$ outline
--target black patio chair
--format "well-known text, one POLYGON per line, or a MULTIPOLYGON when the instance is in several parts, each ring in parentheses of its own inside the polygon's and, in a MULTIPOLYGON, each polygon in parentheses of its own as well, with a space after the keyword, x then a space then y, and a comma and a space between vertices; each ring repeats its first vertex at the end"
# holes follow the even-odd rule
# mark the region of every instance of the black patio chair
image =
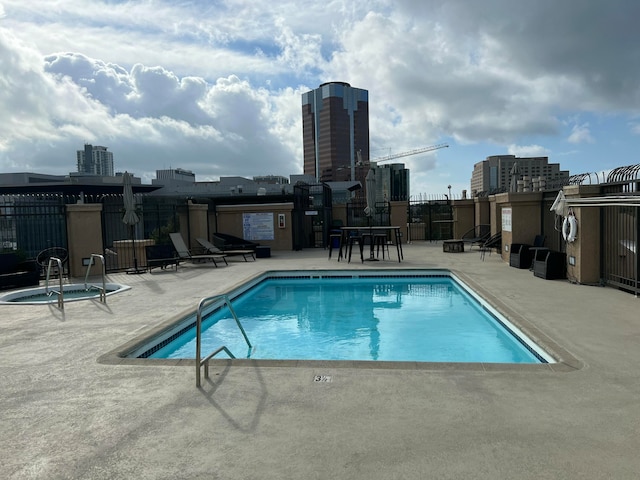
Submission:
POLYGON ((481 258, 484 262, 486 252, 489 252, 490 255, 493 250, 501 251, 501 247, 502 235, 500 231, 490 237, 480 245, 481 258))
POLYGON ((461 238, 462 241, 469 244, 469 248, 471 251, 472 246, 476 245, 480 246, 484 242, 491 236, 491 226, 488 224, 479 224, 474 227, 463 234, 461 238))
POLYGON ((53 277, 59 275, 67 275, 68 265, 68 251, 62 247, 52 247, 42 250, 36 257, 36 262, 39 266, 41 270, 41 276, 46 276, 50 261, 51 258, 56 258, 60 260, 60 265, 55 261, 51 263, 50 277, 53 277), (63 270, 59 270, 61 266, 63 270))

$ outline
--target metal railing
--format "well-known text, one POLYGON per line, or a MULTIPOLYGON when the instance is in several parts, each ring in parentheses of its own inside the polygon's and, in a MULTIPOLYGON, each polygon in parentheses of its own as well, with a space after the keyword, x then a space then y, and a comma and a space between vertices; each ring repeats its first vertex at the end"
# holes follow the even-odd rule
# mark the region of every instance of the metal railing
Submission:
POLYGON ((196 329, 196 356, 195 360, 196 372, 196 387, 201 388, 201 368, 204 364, 205 378, 209 378, 209 362, 212 357, 223 351, 228 354, 231 358, 236 358, 226 346, 222 346, 204 358, 201 358, 201 348, 202 312, 205 307, 213 303, 222 301, 227 305, 247 344, 250 350, 252 346, 243 327, 240 322, 232 306, 231 301, 227 295, 215 295, 217 296, 205 297, 199 302, 197 310, 196 329))
POLYGON ((64 298, 62 261, 56 257, 50 257, 48 262, 45 283, 45 293, 48 297, 53 294, 57 294, 57 305, 59 309, 64 309, 64 298), (57 291, 49 289, 49 280, 51 272, 51 268, 55 263, 58 266, 59 290, 57 291))
POLYGON ((90 260, 88 264, 85 276, 84 284, 85 292, 92 288, 99 290, 100 294, 99 300, 104 303, 106 303, 106 282, 105 278, 106 270, 104 256, 100 254, 91 254, 90 260), (101 271, 102 287, 95 285, 88 286, 88 279, 91 267, 94 263, 95 258, 100 258, 102 268, 101 271))

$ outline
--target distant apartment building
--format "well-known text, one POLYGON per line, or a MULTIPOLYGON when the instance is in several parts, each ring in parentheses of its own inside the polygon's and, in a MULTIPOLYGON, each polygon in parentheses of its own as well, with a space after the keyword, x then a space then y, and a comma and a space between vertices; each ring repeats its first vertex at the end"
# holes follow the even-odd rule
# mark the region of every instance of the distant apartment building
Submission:
POLYGON ((108 151, 106 146, 94 146, 90 144, 84 144, 84 150, 77 150, 77 171, 81 173, 88 174, 106 176, 114 176, 114 170, 113 153, 108 151))
POLYGON ((512 178, 512 173, 515 164, 518 178, 526 177, 532 180, 542 178, 547 184, 568 181, 569 177, 569 171, 560 169, 560 165, 556 163, 548 164, 548 157, 517 157, 513 155, 497 155, 488 157, 484 160, 475 164, 471 179, 471 190, 473 197, 481 192, 509 191, 512 178))
POLYGON ((369 128, 368 91, 351 87, 347 82, 327 82, 317 88, 302 95, 303 144, 304 156, 304 174, 315 177, 319 182, 360 181, 363 186, 369 163, 369 128))

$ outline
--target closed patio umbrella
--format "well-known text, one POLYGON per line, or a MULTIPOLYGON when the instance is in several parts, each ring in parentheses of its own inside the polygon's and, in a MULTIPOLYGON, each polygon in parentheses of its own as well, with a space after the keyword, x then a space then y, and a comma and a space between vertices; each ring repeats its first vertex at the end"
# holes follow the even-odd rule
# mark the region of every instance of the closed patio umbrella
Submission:
POLYGON ((366 198, 366 202, 365 213, 369 218, 369 224, 372 225, 372 218, 374 213, 376 200, 376 182, 375 171, 370 168, 365 178, 366 198))
MULTIPOLYGON (((374 218, 376 199, 376 187, 377 189, 375 170, 370 168, 365 178, 366 193, 365 191, 366 201, 365 213, 369 218, 369 226, 372 227, 374 222, 374 218)), ((372 232, 370 229, 369 235, 370 243, 370 256, 368 260, 373 261, 378 259, 374 259, 373 238, 372 232)))
POLYGON ((138 269, 138 265, 135 242, 135 225, 141 220, 135 210, 135 198, 132 189, 131 174, 125 171, 123 175, 123 190, 124 212, 122 220, 123 222, 130 227, 130 232, 132 243, 134 266, 133 270, 128 270, 127 273, 142 273, 143 271, 138 269))

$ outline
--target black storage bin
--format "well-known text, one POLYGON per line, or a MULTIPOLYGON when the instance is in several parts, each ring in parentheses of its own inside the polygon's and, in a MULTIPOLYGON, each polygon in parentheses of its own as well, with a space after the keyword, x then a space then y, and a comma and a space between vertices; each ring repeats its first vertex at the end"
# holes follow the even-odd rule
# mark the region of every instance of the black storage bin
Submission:
POLYGON ((536 277, 547 279, 561 279, 566 278, 566 254, 561 252, 553 251, 545 249, 537 249, 533 261, 533 270, 536 277))
POLYGON ((533 253, 530 249, 531 246, 527 244, 510 244, 510 250, 509 263, 511 267, 514 267, 520 269, 527 269, 531 267, 533 257, 533 253))

